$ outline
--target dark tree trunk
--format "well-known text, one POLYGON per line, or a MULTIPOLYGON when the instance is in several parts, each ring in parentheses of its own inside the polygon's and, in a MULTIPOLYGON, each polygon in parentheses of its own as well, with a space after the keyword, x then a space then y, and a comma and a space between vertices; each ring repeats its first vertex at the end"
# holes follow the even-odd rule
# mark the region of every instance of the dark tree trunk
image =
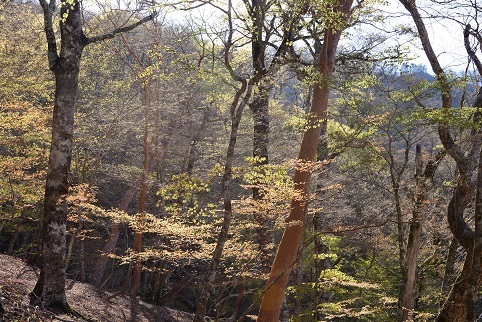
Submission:
POLYGON ((69 184, 68 177, 71 164, 75 106, 78 86, 78 79, 81 55, 86 39, 82 31, 82 20, 79 1, 74 1, 72 6, 65 4, 61 9, 61 16, 68 15, 60 27, 62 44, 60 56, 57 56, 57 50, 54 36, 48 34, 52 25, 52 15, 54 8, 41 1, 44 12, 48 44, 50 66, 55 76, 55 97, 52 127, 52 137, 45 192, 42 237, 42 267, 39 278, 33 292, 33 300, 46 306, 59 308, 65 311, 69 309, 65 293, 65 266, 66 244, 67 197, 69 184))
POLYGON ((56 1, 39 0, 44 16, 44 28, 47 41, 49 66, 55 77, 55 94, 52 127, 52 134, 44 201, 44 213, 42 227, 42 267, 39 278, 31 295, 31 302, 53 308, 58 308, 64 311, 70 311, 65 294, 66 223, 67 219, 67 197, 69 185, 69 174, 72 156, 72 145, 74 126, 74 118, 76 99, 78 88, 78 78, 82 51, 87 44, 114 37, 117 33, 128 31, 145 22, 153 19, 155 15, 148 16, 134 24, 117 29, 107 34, 89 39, 83 34, 82 25, 81 5, 78 0, 69 1, 63 0, 60 12, 60 35, 61 47, 59 55, 53 23, 53 17, 56 7, 56 1))
MULTIPOLYGON (((268 101, 268 89, 261 84, 253 96, 253 100, 249 105, 251 110, 254 124, 253 131, 253 150, 254 166, 262 173, 262 167, 268 164, 269 126, 268 101)), ((274 258, 274 248, 269 246, 273 244, 274 239, 273 224, 269 217, 264 211, 256 211, 253 215, 257 226, 256 231, 257 242, 261 260, 262 270, 263 273, 268 273, 271 264, 274 258)), ((263 197, 259 187, 254 186, 252 192, 254 201, 260 201, 263 197)))
MULTIPOLYGON (((249 106, 252 113, 253 123, 253 150, 254 166, 261 170, 263 165, 268 164, 269 160, 268 156, 269 134, 269 96, 272 86, 272 78, 273 70, 269 74, 266 69, 265 56, 265 48, 267 44, 263 42, 263 28, 267 6, 266 1, 262 0, 252 0, 251 11, 252 30, 251 37, 252 61, 255 74, 255 89, 253 95, 253 99, 249 106)), ((258 250, 259 248, 263 273, 268 273, 274 254, 274 249, 268 246, 273 243, 273 233, 268 215, 260 211, 253 213, 257 226, 256 230, 257 234, 258 250)), ((252 193, 254 201, 259 201, 263 198, 259 187, 255 183, 252 193)), ((275 61, 270 67, 276 65, 275 61)))
MULTIPOLYGON (((457 253, 458 244, 457 240, 453 237, 450 243, 446 260, 445 261, 445 266, 442 287, 441 289, 444 296, 448 296, 449 292, 450 292, 451 286, 456 277, 455 274, 455 261, 457 253)), ((441 301, 440 307, 443 305, 444 301, 441 301)))
POLYGON ((474 244, 472 254, 472 261, 467 263, 471 265, 471 271, 468 280, 467 294, 466 298, 467 316, 467 321, 470 322, 476 321, 476 314, 475 301, 478 296, 478 291, 480 287, 480 281, 482 246, 482 149, 479 158, 478 171, 476 185, 475 216, 474 214, 475 229, 474 244))

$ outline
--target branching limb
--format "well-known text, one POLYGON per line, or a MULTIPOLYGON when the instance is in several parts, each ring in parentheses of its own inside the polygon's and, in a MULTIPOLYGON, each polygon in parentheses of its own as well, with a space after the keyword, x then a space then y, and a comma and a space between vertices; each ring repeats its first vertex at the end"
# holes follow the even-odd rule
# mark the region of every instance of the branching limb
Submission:
POLYGON ((53 25, 53 13, 55 12, 56 2, 55 0, 50 0, 50 4, 45 0, 38 0, 43 10, 44 22, 44 30, 46 35, 48 47, 48 56, 49 68, 53 71, 57 64, 58 59, 59 59, 56 40, 53 25))
MULTIPOLYGON (((93 37, 87 38, 86 43, 86 45, 97 42, 113 38, 118 34, 130 31, 137 27, 154 19, 158 16, 158 12, 154 11, 151 15, 147 16, 136 22, 127 26, 117 28, 110 32, 105 34, 93 37)), ((42 0, 40 1, 44 1, 46 0, 42 0)))

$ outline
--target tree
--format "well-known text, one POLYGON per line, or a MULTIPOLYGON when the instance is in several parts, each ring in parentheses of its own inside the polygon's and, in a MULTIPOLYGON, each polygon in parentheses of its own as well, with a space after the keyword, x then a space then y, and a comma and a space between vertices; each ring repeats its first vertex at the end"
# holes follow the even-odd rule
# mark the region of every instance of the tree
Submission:
POLYGON ((69 187, 69 174, 72 156, 72 147, 74 124, 74 116, 78 87, 78 77, 82 52, 85 47, 92 43, 112 38, 119 33, 129 31, 142 24, 155 18, 156 12, 132 24, 116 29, 109 33, 94 37, 87 37, 84 33, 82 11, 80 1, 74 1, 60 0, 60 53, 58 50, 57 41, 53 24, 53 20, 57 3, 55 0, 39 0, 44 16, 44 28, 47 40, 49 69, 53 72, 55 79, 55 94, 52 127, 52 135, 44 200, 44 212, 42 230, 42 267, 39 278, 32 293, 32 302, 41 303, 45 306, 60 309, 64 311, 71 311, 65 295, 65 266, 67 203, 66 199, 69 187))
POLYGON ((193 321, 198 322, 203 322, 205 315, 209 297, 216 277, 216 271, 221 259, 224 247, 228 237, 228 233, 232 217, 232 198, 231 193, 232 172, 238 131, 244 109, 251 97, 253 84, 251 79, 247 79, 235 72, 230 59, 230 54, 234 44, 233 39, 234 30, 232 21, 233 5, 231 0, 227 4, 227 9, 222 11, 228 16, 228 28, 224 51, 223 60, 225 66, 234 81, 241 85, 235 86, 236 92, 229 108, 231 125, 228 145, 224 165, 224 169, 221 182, 221 195, 223 206, 223 218, 222 225, 207 273, 203 283, 202 291, 196 304, 196 313, 193 321))
MULTIPOLYGON (((482 140, 480 136, 480 129, 472 127, 470 133, 470 147, 465 148, 463 140, 457 141, 454 132, 454 127, 450 121, 452 102, 452 85, 446 72, 442 67, 430 41, 425 24, 414 1, 400 0, 411 16, 417 28, 424 51, 437 78, 442 100, 442 118, 438 126, 439 137, 447 153, 456 162, 458 173, 457 181, 447 208, 447 217, 450 229, 457 242, 465 249, 466 256, 462 270, 450 292, 437 317, 437 321, 463 321, 467 318, 473 321, 474 309, 473 297, 470 299, 470 294, 474 295, 477 288, 474 282, 471 286, 468 282, 479 277, 473 277, 474 272, 472 268, 474 260, 480 257, 480 253, 475 253, 473 249, 479 249, 480 245, 476 245, 475 232, 469 225, 464 217, 464 211, 468 206, 474 196, 475 188, 472 178, 478 163, 482 140)), ((466 47, 469 57, 475 62, 479 61, 468 44, 470 26, 464 32, 466 47)), ((480 108, 482 104, 482 90, 479 89, 478 95, 473 104, 474 108, 480 108)), ((475 121, 481 117, 478 110, 474 115, 475 121)), ((482 76, 482 66, 476 63, 478 71, 482 76)), ((479 223, 476 223, 476 230, 478 227, 479 223)))
POLYGON ((293 267, 304 230, 308 200, 308 192, 310 180, 310 175, 316 155, 317 147, 321 131, 321 123, 325 120, 328 103, 329 87, 334 65, 336 51, 343 28, 350 17, 353 0, 342 0, 330 5, 334 20, 327 22, 324 33, 321 55, 317 67, 321 81, 314 85, 312 104, 308 121, 308 128, 303 136, 294 176, 295 197, 292 198, 290 214, 286 221, 286 227, 273 263, 259 312, 257 321, 274 321, 278 320, 289 276, 293 267))
POLYGON ((416 147, 415 164, 416 168, 415 175, 416 185, 414 205, 412 211, 412 217, 410 221, 409 233, 408 238, 403 266, 402 283, 399 302, 399 311, 401 311, 401 321, 407 321, 413 320, 415 307, 417 279, 417 261, 420 255, 423 215, 428 199, 427 193, 441 159, 444 157, 444 151, 437 154, 435 158, 429 160, 423 170, 422 151, 421 147, 418 143, 416 147))

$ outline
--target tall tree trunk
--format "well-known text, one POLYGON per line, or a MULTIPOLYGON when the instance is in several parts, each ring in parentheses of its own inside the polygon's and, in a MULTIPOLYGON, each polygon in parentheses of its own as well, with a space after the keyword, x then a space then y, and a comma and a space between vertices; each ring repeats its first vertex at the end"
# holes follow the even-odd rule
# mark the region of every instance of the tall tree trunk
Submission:
MULTIPOLYGON (((317 69, 324 82, 315 85, 311 110, 308 122, 308 128, 303 137, 294 176, 294 188, 297 195, 292 199, 290 215, 286 220, 286 227, 270 272, 265 294, 263 297, 258 316, 258 322, 273 322, 279 319, 282 304, 289 276, 296 261, 296 257, 304 229, 312 164, 315 159, 317 147, 321 131, 321 122, 326 119, 329 91, 329 84, 333 71, 337 46, 342 32, 329 27, 324 32, 321 54, 317 69)), ((348 20, 353 0, 339 0, 332 10, 339 13, 343 21, 348 20)))
POLYGON ((144 103, 145 111, 143 149, 143 167, 140 190, 138 216, 136 224, 137 228, 135 234, 135 256, 132 273, 133 273, 130 295, 133 296, 137 296, 140 290, 141 278, 141 269, 142 263, 140 254, 142 250, 142 245, 143 229, 145 213, 145 206, 147 190, 147 177, 149 170, 149 128, 148 123, 150 100, 150 81, 144 88, 144 103))
POLYGON ((44 213, 42 225, 42 268, 37 282, 32 293, 31 299, 34 304, 41 302, 44 306, 59 308, 65 311, 70 311, 65 294, 65 266, 66 244, 67 199, 69 184, 68 180, 72 156, 72 145, 74 126, 74 118, 76 99, 78 88, 78 78, 82 51, 86 45, 103 40, 113 38, 116 34, 130 30, 154 18, 157 14, 153 14, 131 25, 124 26, 106 34, 91 38, 87 38, 83 32, 82 25, 81 5, 78 0, 69 1, 61 0, 60 18, 60 38, 61 46, 59 55, 53 23, 53 15, 56 9, 56 1, 39 0, 44 15, 44 29, 47 41, 49 67, 55 77, 55 94, 52 127, 52 135, 44 199, 44 213))
MULTIPOLYGON (((110 229, 109 239, 103 249, 94 269, 94 284, 99 287, 102 283, 102 279, 109 260, 109 254, 113 253, 120 235, 121 227, 121 223, 113 222, 110 229)), ((177 128, 178 118, 172 118, 166 127, 168 130, 167 134, 160 140, 152 143, 155 147, 153 157, 149 165, 149 173, 153 171, 157 167, 157 163, 164 158, 163 157, 169 143, 174 134, 173 129, 177 128)), ((143 178, 141 173, 141 176, 124 194, 120 201, 118 209, 124 212, 127 212, 128 206, 135 195, 141 188, 143 178)), ((156 115, 154 132, 156 135, 159 131, 159 112, 156 108, 156 115)), ((156 89, 157 104, 160 101, 156 89)))
MULTIPOLYGON (((472 265, 474 242, 474 232, 464 218, 464 212, 474 195, 474 186, 472 182, 473 173, 477 165, 482 141, 480 135, 480 130, 474 129, 470 132, 473 136, 470 147, 466 150, 456 142, 451 125, 448 121, 440 123, 438 129, 440 139, 446 151, 456 161, 458 173, 457 183, 447 208, 447 217, 450 229, 458 243, 463 247, 467 254, 462 271, 457 279, 435 321, 461 322, 466 320, 467 308, 466 304, 468 281, 472 265)), ((405 0, 399 0, 411 15, 417 29, 424 51, 437 78, 442 98, 442 111, 448 114, 452 106, 451 90, 452 86, 448 80, 447 75, 441 66, 437 56, 432 47, 425 25, 416 5, 415 1, 405 0)), ((480 75, 482 75, 482 65, 472 50, 468 41, 469 33, 467 26, 464 33, 465 46, 471 60, 475 63, 480 75)), ((480 89, 473 107, 482 107, 482 91, 480 89)), ((475 117, 480 119, 480 113, 476 113, 475 117)))
MULTIPOLYGON (((254 125, 253 130, 253 149, 254 167, 261 171, 260 175, 263 175, 262 171, 262 167, 268 164, 269 124, 268 103, 269 105, 268 94, 268 89, 261 83, 253 96, 253 100, 249 105, 252 112, 254 125)), ((274 242, 273 224, 268 215, 265 211, 256 211, 253 216, 257 226, 256 231, 257 242, 261 260, 262 270, 263 273, 268 273, 271 264, 274 258, 274 248, 269 246, 274 242)), ((263 196, 256 182, 252 192, 254 202, 261 202, 263 196)), ((271 80, 263 79, 261 81, 269 82, 271 80)))
POLYGON ((229 227, 231 222, 232 212, 232 207, 230 191, 230 186, 232 175, 232 170, 237 134, 243 111, 250 98, 252 89, 252 85, 244 80, 241 87, 237 92, 231 106, 232 115, 231 116, 231 130, 221 185, 223 203, 224 205, 224 214, 222 226, 212 258, 205 278, 200 296, 197 302, 194 322, 203 322, 208 302, 209 296, 211 292, 216 275, 216 270, 220 262, 225 243, 227 239, 229 227), (239 102, 243 93, 245 97, 239 102))
MULTIPOLYGON (((461 274, 457 278, 438 316, 436 321, 448 321, 461 322, 467 319, 474 319, 474 298, 480 287, 480 266, 481 235, 478 208, 475 212, 475 231, 471 230, 464 218, 464 211, 472 199, 474 191, 476 188, 476 202, 479 192, 479 177, 477 177, 477 184, 474 188, 472 176, 480 162, 480 157, 482 140, 480 129, 473 129, 471 133, 473 136, 471 149, 467 155, 460 156, 459 153, 453 153, 457 147, 449 135, 451 133, 439 130, 443 144, 452 148, 452 156, 456 162, 459 173, 459 178, 448 206, 448 218, 449 226, 454 236, 466 252, 466 256, 461 274)), ((467 25, 464 31, 464 42, 467 53, 476 66, 480 75, 482 75, 482 65, 469 44, 469 33, 470 25, 467 25)), ((479 109, 474 115, 474 121, 479 123, 482 116, 479 110, 482 106, 482 88, 480 88, 473 106, 479 109)))
POLYGON ((420 242, 422 230, 422 217, 427 199, 428 186, 432 181, 435 171, 438 166, 439 162, 445 153, 439 153, 435 159, 428 161, 424 172, 423 169, 421 146, 417 144, 416 146, 415 163, 416 167, 415 178, 416 182, 415 201, 410 224, 406 255, 404 264, 406 273, 405 278, 402 282, 404 284, 402 288, 404 290, 400 309, 402 313, 402 321, 412 321, 414 316, 416 293, 417 269, 417 263, 420 251, 420 242))
POLYGON ((85 37, 82 31, 82 21, 79 2, 75 0, 72 4, 61 6, 61 16, 66 18, 60 25, 62 45, 59 58, 52 27, 53 5, 40 1, 44 12, 45 29, 47 34, 49 64, 55 76, 55 95, 52 128, 52 134, 44 201, 44 210, 42 234, 42 267, 39 278, 33 291, 32 302, 41 302, 44 306, 60 308, 65 311, 69 309, 65 293, 65 263, 66 241, 67 199, 69 183, 68 179, 72 155, 72 142, 73 138, 75 105, 78 87, 78 79, 81 55, 83 50, 85 37))

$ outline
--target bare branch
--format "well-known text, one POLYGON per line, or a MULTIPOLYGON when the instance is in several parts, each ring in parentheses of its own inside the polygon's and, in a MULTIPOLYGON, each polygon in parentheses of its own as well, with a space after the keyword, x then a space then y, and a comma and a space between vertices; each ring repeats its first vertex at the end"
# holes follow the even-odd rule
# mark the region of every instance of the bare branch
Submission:
MULTIPOLYGON (((139 26, 152 20, 159 15, 158 14, 155 10, 151 15, 147 16, 133 24, 123 27, 118 28, 108 33, 101 35, 93 37, 87 39, 86 45, 97 42, 105 40, 114 38, 117 34, 126 32, 130 31, 139 26)), ((46 0, 41 0, 44 1, 46 0)))
POLYGON ((480 75, 482 75, 482 64, 476 55, 475 51, 471 48, 469 40, 470 31, 471 27, 470 24, 467 24, 464 30, 464 44, 467 52, 470 58, 474 63, 480 75))

